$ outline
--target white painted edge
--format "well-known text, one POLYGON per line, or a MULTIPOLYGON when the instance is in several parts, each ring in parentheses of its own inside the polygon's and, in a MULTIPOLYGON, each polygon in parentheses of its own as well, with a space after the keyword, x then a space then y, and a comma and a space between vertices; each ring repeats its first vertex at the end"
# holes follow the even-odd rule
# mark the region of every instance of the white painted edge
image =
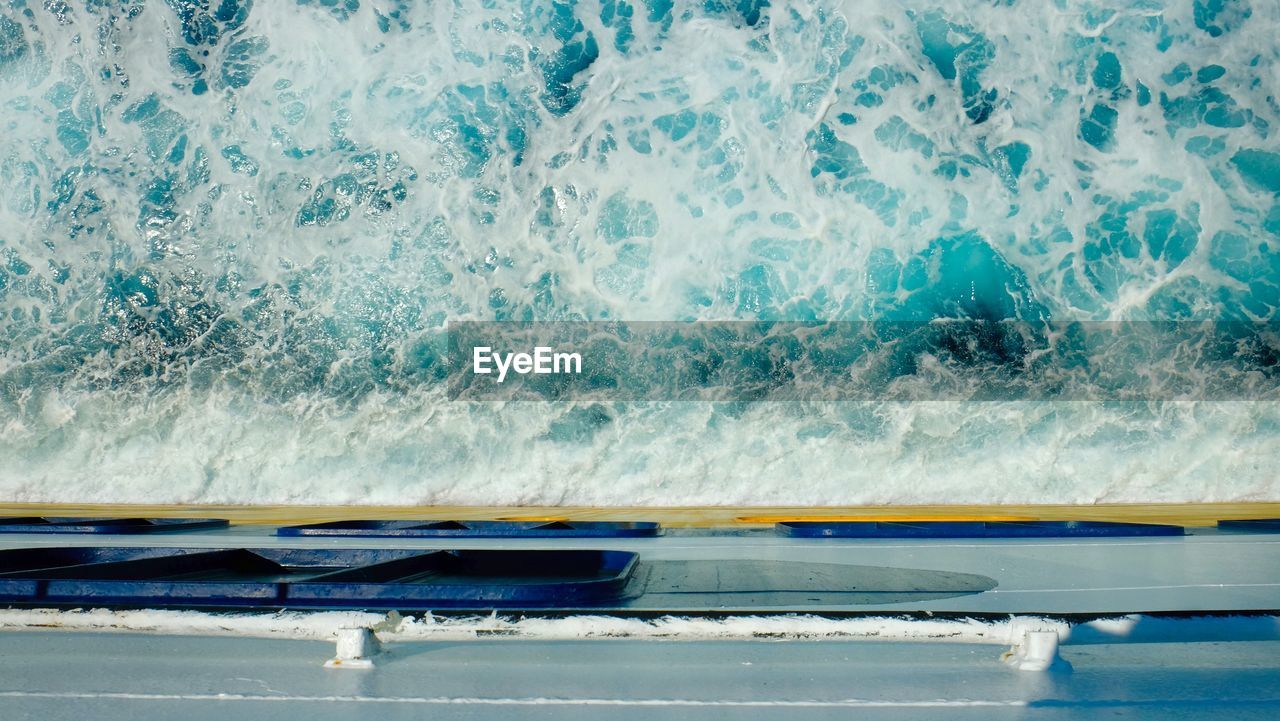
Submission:
POLYGON ((80 700, 100 703, 107 700, 179 702, 236 702, 294 704, 301 703, 451 706, 577 707, 710 708, 887 709, 903 708, 911 709, 1018 708, 1030 706, 1031 702, 1022 699, 890 700, 861 699, 813 700, 739 700, 583 698, 509 697, 505 698, 342 695, 320 695, 200 693, 179 694, 121 692, 28 691, 0 691, 0 699, 57 700, 80 700))
POLYGON ((1062 644, 1143 643, 1208 641, 1280 640, 1280 615, 1171 617, 1134 614, 1073 624, 1063 620, 1026 616, 999 621, 879 617, 827 618, 811 615, 703 617, 668 616, 644 619, 586 615, 555 618, 522 618, 495 614, 465 617, 343 611, 307 611, 214 613, 172 610, 54 609, 9 609, 0 609, 0 631, 39 631, 120 632, 174 635, 246 637, 336 641, 342 629, 370 629, 382 642, 457 641, 472 639, 579 640, 598 639, 669 640, 852 640, 946 642, 1011 646, 1029 631, 1055 631, 1062 644))

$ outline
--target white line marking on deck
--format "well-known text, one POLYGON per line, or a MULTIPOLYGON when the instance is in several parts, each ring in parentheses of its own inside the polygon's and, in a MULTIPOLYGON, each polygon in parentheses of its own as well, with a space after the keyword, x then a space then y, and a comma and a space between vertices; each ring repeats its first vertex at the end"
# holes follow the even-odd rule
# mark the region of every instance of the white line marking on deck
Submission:
POLYGON ((955 708, 978 707, 1026 707, 1028 702, 1020 700, 954 700, 886 701, 854 699, 824 701, 816 700, 738 701, 730 700, 569 698, 382 697, 360 696, 315 696, 220 694, 182 694, 13 691, 0 691, 0 698, 149 701, 195 701, 364 703, 430 705, 543 706, 683 707, 802 708, 955 708))

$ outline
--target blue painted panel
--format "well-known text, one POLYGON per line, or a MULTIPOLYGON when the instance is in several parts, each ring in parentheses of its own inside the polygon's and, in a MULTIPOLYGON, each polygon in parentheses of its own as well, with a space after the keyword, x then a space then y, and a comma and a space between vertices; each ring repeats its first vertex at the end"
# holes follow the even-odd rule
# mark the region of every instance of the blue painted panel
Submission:
POLYGON ((568 538, 616 538, 653 537, 661 534, 659 523, 643 522, 579 522, 430 521, 378 520, 352 520, 282 527, 275 532, 280 536, 347 536, 370 537, 505 537, 518 538, 541 537, 568 538))
POLYGON ((74 517, 0 517, 0 533, 83 533, 106 534, 135 534, 174 531, 203 530, 226 527, 230 523, 225 519, 169 518, 96 518, 74 517))
POLYGON ((636 553, 589 550, 539 551, 423 551, 411 549, 219 549, 92 547, 88 548, 18 549, 0 552, 0 601, 61 604, 95 603, 158 606, 285 606, 343 608, 450 608, 551 607, 619 599, 636 567, 636 553))
POLYGON ((1273 533, 1280 532, 1280 518, 1271 518, 1267 519, 1227 520, 1218 521, 1217 526, 1219 529, 1232 531, 1251 532, 1273 533))
POLYGON ((776 524, 776 529, 780 534, 793 537, 872 538, 1035 538, 1145 536, 1177 536, 1186 533, 1182 527, 1169 525, 1074 521, 987 522, 980 521, 940 521, 936 522, 790 522, 776 524))

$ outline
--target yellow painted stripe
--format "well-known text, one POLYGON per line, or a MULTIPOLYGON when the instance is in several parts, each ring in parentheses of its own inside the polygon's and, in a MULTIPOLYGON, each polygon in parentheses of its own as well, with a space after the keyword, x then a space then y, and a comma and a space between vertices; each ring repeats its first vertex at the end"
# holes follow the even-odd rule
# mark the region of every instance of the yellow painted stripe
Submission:
POLYGON ((1162 523, 1190 526, 1209 526, 1221 519, 1280 518, 1280 502, 1251 503, 1171 504, 862 506, 823 507, 540 507, 237 505, 59 504, 16 503, 0 504, 0 516, 218 517, 230 519, 233 523, 278 525, 322 522, 349 519, 493 520, 498 519, 603 521, 657 521, 668 527, 711 527, 765 525, 781 520, 1078 520, 1162 523))

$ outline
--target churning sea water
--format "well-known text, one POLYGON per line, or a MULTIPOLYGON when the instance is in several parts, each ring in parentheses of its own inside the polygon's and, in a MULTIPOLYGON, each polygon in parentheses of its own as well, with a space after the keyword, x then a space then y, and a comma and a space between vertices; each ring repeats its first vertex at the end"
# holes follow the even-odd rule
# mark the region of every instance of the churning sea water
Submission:
POLYGON ((616 402, 503 403, 450 400, 439 368, 447 321, 482 320, 1280 320, 1280 5, 1272 0, 1013 1, 525 0, 0 0, 0 498, 32 501, 633 504, 1145 501, 1280 498, 1280 407, 1250 400, 726 403, 616 402))

